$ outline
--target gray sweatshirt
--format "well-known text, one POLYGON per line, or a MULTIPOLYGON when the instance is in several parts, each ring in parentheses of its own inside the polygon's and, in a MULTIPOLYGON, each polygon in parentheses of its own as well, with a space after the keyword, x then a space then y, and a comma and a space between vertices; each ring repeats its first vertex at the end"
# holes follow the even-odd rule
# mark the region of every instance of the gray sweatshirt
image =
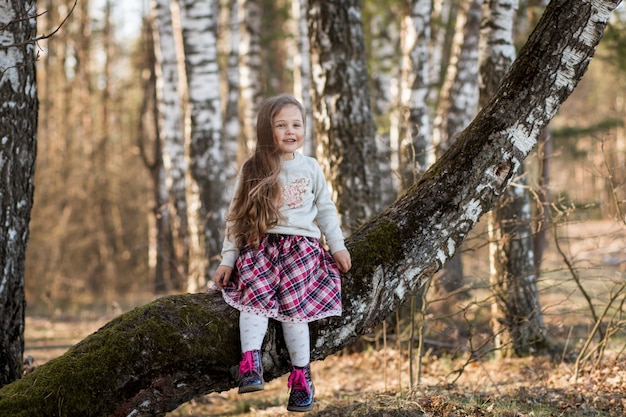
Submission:
MULTIPOLYGON (((323 235, 331 253, 346 249, 335 205, 331 197, 322 169, 314 158, 308 157, 296 152, 293 160, 284 160, 280 176, 280 180, 283 187, 282 200, 280 210, 284 218, 274 227, 268 230, 267 233, 304 236, 320 239, 323 235)), ((234 241, 227 236, 223 243, 221 264, 227 266, 234 267, 239 251, 234 241)), ((240 183, 238 178, 234 188, 240 183)), ((230 223, 225 224, 229 227, 230 223)))

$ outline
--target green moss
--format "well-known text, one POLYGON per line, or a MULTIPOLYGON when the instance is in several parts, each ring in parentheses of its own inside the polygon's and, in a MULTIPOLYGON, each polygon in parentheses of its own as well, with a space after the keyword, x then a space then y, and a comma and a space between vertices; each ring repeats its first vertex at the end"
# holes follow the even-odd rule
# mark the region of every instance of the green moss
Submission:
POLYGON ((354 273, 361 276, 371 276, 375 269, 380 265, 392 265, 396 259, 402 255, 402 235, 401 231, 395 223, 387 220, 381 220, 373 223, 375 227, 366 233, 365 238, 350 248, 352 262, 356 267, 354 273))
POLYGON ((231 325, 232 316, 210 314, 207 298, 200 295, 166 297, 122 315, 79 343, 62 356, 49 362, 21 380, 0 389, 0 416, 31 417, 107 416, 113 413, 115 407, 134 395, 156 378, 181 372, 193 373, 207 371, 207 367, 214 366, 210 358, 221 358, 223 368, 228 369, 228 364, 237 362, 237 327, 231 325))

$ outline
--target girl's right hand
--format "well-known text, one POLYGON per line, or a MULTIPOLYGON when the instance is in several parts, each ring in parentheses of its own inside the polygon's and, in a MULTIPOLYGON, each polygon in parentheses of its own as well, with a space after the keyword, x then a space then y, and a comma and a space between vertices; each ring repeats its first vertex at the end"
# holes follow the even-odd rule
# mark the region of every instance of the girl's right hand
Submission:
POLYGON ((221 290, 229 281, 233 268, 225 265, 219 265, 214 275, 213 280, 217 288, 221 290))

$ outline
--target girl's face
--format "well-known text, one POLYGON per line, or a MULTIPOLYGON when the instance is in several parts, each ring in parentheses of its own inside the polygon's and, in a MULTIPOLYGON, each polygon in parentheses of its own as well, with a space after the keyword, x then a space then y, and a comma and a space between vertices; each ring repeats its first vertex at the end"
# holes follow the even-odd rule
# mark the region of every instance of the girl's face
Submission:
POLYGON ((274 118, 272 128, 274 139, 278 147, 283 153, 283 159, 289 160, 294 158, 294 152, 302 146, 305 134, 304 124, 300 109, 294 105, 287 105, 278 112, 274 118))

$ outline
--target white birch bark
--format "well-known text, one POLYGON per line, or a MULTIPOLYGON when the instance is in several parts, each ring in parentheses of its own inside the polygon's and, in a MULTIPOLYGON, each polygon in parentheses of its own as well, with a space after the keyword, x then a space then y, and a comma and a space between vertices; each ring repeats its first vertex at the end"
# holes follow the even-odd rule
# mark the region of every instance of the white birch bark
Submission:
MULTIPOLYGON (((523 356, 546 347, 546 337, 537 287, 537 274, 535 269, 531 206, 524 163, 520 163, 519 170, 513 184, 506 189, 502 197, 489 214, 488 221, 490 260, 490 283, 493 296, 491 324, 497 356, 506 357, 517 355, 523 356)), ((488 103, 514 60, 516 55, 513 41, 516 12, 519 0, 496 0, 483 2, 481 29, 479 45, 479 70, 480 102, 481 106, 488 103)))
POLYGON ((35 65, 37 51, 35 44, 37 10, 34 0, 0 2, 0 243, 0 387, 22 377, 23 365, 25 312, 25 260, 30 231, 29 223, 33 204, 35 163, 37 144, 37 89, 35 65))
POLYGON ((379 210, 381 194, 380 179, 375 138, 375 128, 369 102, 369 89, 359 2, 355 0, 336 2, 328 0, 309 1, 309 35, 311 42, 316 128, 316 137, 318 141, 318 158, 331 185, 332 191, 346 233, 355 229, 379 210))
POLYGON ((229 163, 226 168, 228 172, 227 177, 234 178, 234 173, 237 169, 238 142, 241 131, 239 113, 240 80, 239 71, 240 20, 239 5, 239 0, 228 0, 228 25, 229 47, 226 72, 227 82, 227 101, 225 106, 224 123, 224 135, 223 140, 224 156, 225 162, 229 163))
POLYGON ((242 120, 242 140, 246 153, 252 151, 256 144, 256 120, 258 109, 263 99, 260 87, 261 73, 261 53, 260 38, 262 22, 262 7, 259 0, 239 0, 239 21, 241 30, 240 34, 239 57, 240 103, 240 113, 242 120))
MULTIPOLYGON (((455 2, 440 0, 432 0, 431 30, 431 40, 429 48, 429 84, 431 87, 429 94, 429 103, 434 106, 438 102, 442 81, 442 75, 445 64, 443 54, 446 49, 446 28, 450 19, 452 14, 451 9, 455 6, 455 2)), ((431 119, 434 118, 434 111, 431 111, 431 119)))
MULTIPOLYGON (((433 124, 432 145, 429 149, 427 163, 430 165, 448 149, 462 130, 468 125, 476 113, 478 105, 478 71, 477 67, 481 6, 482 0, 463 0, 461 8, 457 14, 455 33, 451 50, 451 54, 437 108, 436 117, 433 124)), ((444 268, 439 272, 435 287, 441 289, 445 292, 453 292, 462 287, 463 275, 462 255, 458 253, 448 261, 444 268)))
POLYGON ((315 156, 316 150, 314 122, 313 117, 313 108, 311 96, 311 73, 310 50, 307 22, 307 0, 293 0, 291 12, 295 27, 293 31, 296 44, 293 55, 294 96, 302 103, 306 111, 306 134, 302 152, 306 155, 311 156, 315 156))
POLYGON ((220 231, 228 204, 223 193, 226 183, 227 173, 221 145, 222 129, 222 120, 217 42, 218 0, 178 0, 180 8, 188 95, 188 112, 190 131, 189 154, 191 174, 199 190, 200 204, 199 212, 189 213, 195 215, 203 238, 204 258, 214 260, 213 265, 190 274, 187 291, 192 292, 206 285, 206 279, 218 263, 218 258, 222 237, 220 231))
POLYGON ((185 152, 182 105, 179 89, 180 78, 177 51, 177 44, 175 39, 170 0, 151 0, 151 6, 155 22, 155 53, 157 60, 157 95, 160 123, 160 133, 162 137, 164 165, 167 173, 167 185, 174 202, 175 211, 178 222, 178 241, 181 246, 179 264, 179 270, 180 276, 172 280, 172 287, 178 290, 182 289, 184 284, 181 279, 187 276, 190 251, 190 243, 187 200, 187 187, 186 174, 188 166, 185 152))
POLYGON ((462 0, 462 8, 457 15, 456 29, 451 52, 451 58, 447 67, 445 78, 437 108, 437 113, 433 125, 433 145, 432 150, 429 154, 429 166, 451 145, 455 138, 469 123, 476 113, 478 105, 477 62, 478 56, 478 38, 482 0, 462 0))
POLYGON ((431 147, 430 120, 428 108, 428 95, 430 90, 429 79, 430 70, 429 61, 431 0, 413 0, 410 4, 409 13, 403 17, 402 60, 399 94, 398 124, 392 137, 397 138, 398 169, 400 180, 400 190, 406 190, 427 168, 426 152, 431 147))

